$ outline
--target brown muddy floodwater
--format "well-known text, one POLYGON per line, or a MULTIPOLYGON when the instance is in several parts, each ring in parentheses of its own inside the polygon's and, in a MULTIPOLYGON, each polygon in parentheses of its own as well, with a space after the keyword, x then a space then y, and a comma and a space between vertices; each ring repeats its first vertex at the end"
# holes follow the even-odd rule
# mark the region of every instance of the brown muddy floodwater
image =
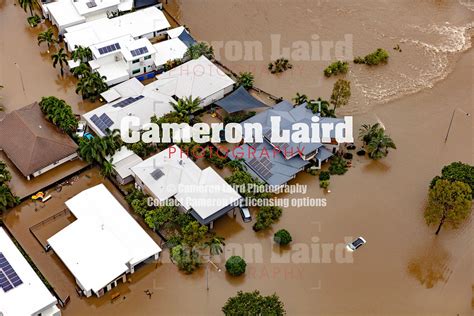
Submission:
MULTIPOLYGON (((473 113, 473 53, 468 29, 474 14, 458 1, 246 1, 190 1, 170 2, 170 6, 197 39, 208 41, 263 41, 264 52, 269 50, 270 34, 282 34, 282 44, 288 45, 297 40, 309 40, 310 34, 318 34, 322 40, 336 41, 350 33, 353 37, 353 55, 363 55, 378 47, 385 47, 391 55, 388 65, 371 68, 351 65, 349 78, 353 83, 353 97, 343 113, 355 113, 355 129, 363 123, 382 122, 399 148, 383 160, 375 163, 358 156, 346 175, 331 177, 331 193, 324 193, 313 176, 303 173, 291 182, 307 185, 309 190, 304 196, 295 194, 291 198, 327 198, 327 207, 286 207, 280 221, 267 234, 257 234, 239 218, 226 217, 216 222, 215 231, 226 239, 226 255, 233 251, 246 257, 249 263, 245 277, 235 279, 211 268, 207 292, 204 268, 190 276, 182 274, 169 262, 167 251, 162 256, 163 264, 146 266, 132 276, 133 282, 116 288, 124 297, 112 304, 109 293, 102 299, 81 299, 73 295, 63 315, 219 315, 222 304, 239 290, 248 291, 259 289, 263 294, 279 293, 289 315, 472 315, 473 257, 473 225, 472 218, 456 230, 445 229, 435 238, 434 228, 425 226, 422 215, 429 181, 445 165, 453 161, 473 162, 472 119, 457 113, 447 144, 444 139, 452 112, 457 108, 473 113), (290 249, 275 249, 271 240, 272 232, 282 228, 289 230, 294 238, 290 249), (347 239, 364 235, 368 244, 351 255, 342 250, 347 239), (144 293, 147 288, 154 293, 150 300, 144 293), (391 50, 398 43, 403 52, 391 50)), ((38 97, 44 94, 59 94, 79 109, 85 109, 72 89, 54 83, 59 73, 41 55, 33 34, 28 30, 21 10, 6 3, 0 8, 2 80, 7 80, 6 100, 23 101, 22 90, 17 71, 11 64, 18 59, 26 69, 30 63, 33 73, 26 84, 27 96, 38 97)), ((295 68, 279 76, 272 76, 265 72, 270 53, 264 53, 262 61, 220 60, 236 71, 252 70, 256 75, 256 85, 275 95, 291 98, 297 92, 328 98, 334 79, 324 79, 322 71, 329 61, 294 62, 295 68)), ((100 180, 95 176, 85 184, 69 188, 63 199, 100 180)), ((31 205, 16 209, 18 219, 31 210, 31 205)))
POLYGON ((17 5, 17 1, 9 0, 0 0, 0 85, 4 86, 0 93, 5 110, 9 112, 39 100, 44 96, 52 95, 65 100, 71 105, 75 114, 81 114, 93 109, 98 105, 83 101, 81 97, 75 93, 76 85, 76 79, 67 72, 65 77, 61 77, 59 68, 53 68, 50 55, 56 51, 53 47, 48 54, 46 44, 37 45, 37 35, 49 27, 50 23, 44 23, 34 28, 29 27, 26 20, 28 15, 17 5))

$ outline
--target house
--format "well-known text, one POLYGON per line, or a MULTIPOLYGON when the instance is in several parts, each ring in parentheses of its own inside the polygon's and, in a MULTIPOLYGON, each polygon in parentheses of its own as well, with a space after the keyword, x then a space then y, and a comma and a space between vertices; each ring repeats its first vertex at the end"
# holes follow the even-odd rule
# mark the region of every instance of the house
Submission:
POLYGON ((66 28, 64 39, 70 52, 74 50, 76 46, 89 47, 95 44, 103 43, 108 41, 126 36, 130 36, 134 39, 146 38, 150 39, 158 36, 161 34, 165 35, 170 26, 168 21, 163 12, 156 7, 150 7, 113 18, 104 17, 66 28))
POLYGON ((215 220, 228 213, 237 207, 242 198, 231 186, 210 167, 202 170, 176 145, 166 149, 131 168, 133 174, 136 182, 136 186, 160 202, 164 202, 173 197, 179 204, 182 211, 188 212, 198 221, 202 224, 212 226, 215 220))
POLYGON ((161 249, 116 199, 112 194, 102 183, 80 193, 66 202, 66 206, 76 218, 75 221, 48 239, 49 245, 73 275, 83 294, 87 297, 94 295, 100 297, 117 285, 119 281, 126 282, 126 274, 132 274, 139 267, 149 261, 157 260, 161 249))
POLYGON ((175 101, 169 96, 163 94, 156 90, 154 83, 144 85, 134 77, 112 88, 101 94, 108 103, 82 115, 82 117, 87 123, 88 127, 94 131, 94 133, 101 137, 107 135, 107 129, 111 130, 120 129, 121 120, 125 117, 130 116, 134 116, 139 117, 142 123, 149 122, 151 117, 155 115, 160 117, 172 111, 173 109, 169 102, 175 101))
POLYGON ((55 126, 45 119, 44 115, 41 110, 38 103, 34 103, 9 113, 0 123, 0 147, 23 175, 29 180, 42 174, 60 165, 78 157, 77 150, 78 146, 68 135, 62 132, 55 126))
POLYGON ((168 61, 178 59, 182 59, 187 51, 188 47, 182 40, 176 37, 171 39, 160 42, 153 45, 155 50, 155 54, 154 63, 158 71, 164 70, 164 66, 168 61))
POLYGON ((142 75, 146 73, 154 71, 156 67, 154 62, 155 54, 155 48, 147 38, 134 39, 131 35, 113 39, 90 46, 94 59, 88 62, 92 70, 97 72, 102 76, 106 77, 106 82, 108 86, 114 85, 136 76, 142 75))
POLYGON ((233 90, 234 81, 208 59, 204 55, 197 59, 189 61, 168 71, 156 76, 157 81, 154 83, 157 90, 164 94, 171 96, 175 99, 192 96, 194 98, 199 97, 201 100, 201 107, 205 107, 222 98, 233 90))
POLYGON ((141 158, 132 151, 123 146, 120 150, 115 153, 112 157, 107 157, 107 160, 113 164, 114 173, 116 178, 117 182, 122 185, 128 184, 134 180, 131 170, 131 166, 132 167, 143 161, 141 158))
MULTIPOLYGON (((318 168, 334 154, 338 150, 339 146, 335 139, 335 132, 331 130, 331 136, 332 142, 328 144, 316 143, 291 143, 280 144, 271 142, 271 124, 270 117, 277 116, 281 118, 281 128, 288 129, 292 124, 299 123, 311 124, 311 117, 315 115, 312 111, 306 107, 306 103, 295 107, 289 102, 284 100, 266 111, 261 112, 241 123, 260 123, 263 127, 262 131, 264 136, 263 143, 245 143, 241 145, 241 151, 245 155, 229 155, 229 159, 243 158, 249 172, 263 181, 274 186, 279 186, 284 184, 295 177, 298 173, 311 164, 318 168)), ((322 123, 337 123, 344 122, 344 119, 322 117, 319 122, 322 123)))
POLYGON ((60 316, 61 312, 56 305, 59 301, 52 295, 33 269, 15 245, 5 230, 0 226, 0 315, 8 316, 11 315, 28 315, 35 316, 39 315, 60 316))

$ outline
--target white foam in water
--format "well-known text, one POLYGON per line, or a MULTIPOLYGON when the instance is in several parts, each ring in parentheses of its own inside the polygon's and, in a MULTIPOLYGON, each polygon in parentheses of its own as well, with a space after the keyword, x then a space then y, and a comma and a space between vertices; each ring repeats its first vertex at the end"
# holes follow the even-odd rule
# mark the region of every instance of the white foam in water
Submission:
MULTIPOLYGON (((474 23, 470 23, 464 26, 456 26, 448 24, 442 25, 430 25, 425 27, 415 26, 407 26, 413 30, 419 31, 422 39, 408 38, 399 38, 403 52, 398 55, 396 51, 388 52, 392 56, 396 56, 398 64, 392 64, 395 60, 389 61, 389 65, 379 67, 376 72, 369 69, 360 70, 364 72, 354 76, 354 84, 366 98, 366 106, 372 103, 385 103, 408 94, 415 93, 425 88, 431 88, 437 82, 445 78, 452 69, 454 57, 465 51, 471 47, 470 31, 473 27, 474 23)), ((359 105, 359 110, 366 110, 359 105)))

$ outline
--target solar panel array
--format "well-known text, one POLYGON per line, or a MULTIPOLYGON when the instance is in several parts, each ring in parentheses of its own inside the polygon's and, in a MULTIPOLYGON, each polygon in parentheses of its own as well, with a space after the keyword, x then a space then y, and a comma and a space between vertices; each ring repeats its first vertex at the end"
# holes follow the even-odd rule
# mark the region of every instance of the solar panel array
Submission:
POLYGON ((108 134, 106 130, 111 127, 114 123, 112 119, 106 114, 105 113, 98 117, 98 116, 94 114, 91 118, 91 120, 104 134, 108 134))
POLYGON ((113 44, 99 48, 98 50, 101 55, 104 54, 112 52, 117 50, 121 48, 121 47, 119 43, 114 43, 116 44, 113 44))
POLYGON ((121 108, 125 107, 139 100, 144 98, 144 96, 142 95, 135 97, 130 97, 117 103, 112 106, 115 108, 119 107, 121 108))
POLYGON ((258 159, 254 158, 247 163, 252 167, 252 169, 255 171, 266 180, 268 180, 273 174, 271 171, 273 165, 270 160, 266 157, 262 157, 258 159))
POLYGON ((148 51, 147 47, 140 47, 142 48, 135 49, 130 51, 133 57, 134 57, 148 53, 148 51))
POLYGON ((165 174, 159 169, 157 169, 152 172, 151 171, 151 176, 152 176, 154 180, 158 180, 165 174))
POLYGON ((97 5, 95 1, 96 0, 91 0, 85 4, 88 6, 86 7, 91 8, 96 7, 97 5))
POLYGON ((0 251, 0 287, 4 290, 2 291, 7 292, 23 283, 22 281, 8 261, 0 251))

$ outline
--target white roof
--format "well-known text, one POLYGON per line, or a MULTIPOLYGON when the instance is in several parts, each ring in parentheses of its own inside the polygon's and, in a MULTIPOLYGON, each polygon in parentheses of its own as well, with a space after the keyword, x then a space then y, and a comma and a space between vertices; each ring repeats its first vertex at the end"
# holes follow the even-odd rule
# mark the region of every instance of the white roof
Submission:
POLYGON ((54 305, 57 304, 56 298, 51 294, 25 259, 16 247, 3 228, 0 227, 0 251, 8 261, 17 274, 24 283, 6 292, 0 288, 0 315, 8 316, 27 315, 34 315, 46 308, 51 306, 55 309, 54 305))
POLYGON ((184 26, 179 26, 172 29, 167 30, 166 32, 170 38, 176 38, 181 35, 182 32, 186 30, 185 29, 184 26))
POLYGON ((155 65, 159 66, 166 64, 166 62, 170 60, 179 59, 183 58, 183 57, 186 52, 188 48, 179 38, 171 38, 173 39, 166 40, 153 45, 156 51, 155 58, 155 65))
POLYGON ((74 5, 72 0, 58 0, 58 1, 45 4, 44 5, 52 18, 58 23, 58 27, 61 29, 78 24, 85 22, 86 18, 79 13, 74 5))
POLYGON ((66 202, 67 207, 73 214, 77 220, 50 238, 48 242, 55 252, 85 290, 97 292, 118 277, 128 271, 128 265, 135 265, 150 257, 159 253, 161 249, 114 197, 102 183, 80 193, 66 202))
POLYGON ((221 70, 205 57, 201 56, 200 58, 189 61, 179 66, 157 76, 156 85, 160 92, 171 96, 175 95, 179 98, 192 96, 194 98, 199 97, 203 99, 234 84, 234 81, 221 70))
POLYGON ((202 170, 183 152, 182 153, 178 146, 174 145, 172 150, 166 149, 131 168, 132 172, 147 188, 157 198, 162 202, 174 196, 187 210, 192 209, 203 219, 205 219, 227 206, 237 201, 242 197, 223 179, 210 167, 202 170), (162 175, 156 180, 152 174, 157 169, 161 170, 162 175))
POLYGON ((99 118, 102 114, 107 114, 113 122, 109 130, 120 129, 121 120, 127 116, 136 116, 140 118, 141 124, 148 123, 153 115, 160 117, 174 110, 169 103, 174 101, 171 97, 158 92, 154 87, 154 82, 145 86, 139 82, 136 78, 132 78, 110 89, 116 91, 109 94, 119 94, 121 97, 110 103, 106 104, 87 113, 83 114, 83 118, 87 121, 88 126, 92 128, 97 135, 102 136, 106 135, 92 122, 91 117, 96 114, 99 118), (113 106, 130 97, 136 98, 142 96, 144 97, 123 107, 117 106, 113 106))
POLYGON ((120 150, 115 153, 112 157, 106 157, 109 162, 111 159, 114 166, 114 169, 119 175, 122 179, 132 175, 131 168, 139 163, 143 161, 142 158, 137 155, 132 151, 123 146, 120 150))
POLYGON ((155 7, 150 7, 145 9, 139 10, 110 19, 108 18, 103 18, 90 21, 81 24, 66 28, 65 40, 68 44, 69 49, 73 50, 76 45, 86 47, 120 37, 128 35, 137 38, 150 33, 162 31, 170 27, 169 23, 162 11, 155 7))

